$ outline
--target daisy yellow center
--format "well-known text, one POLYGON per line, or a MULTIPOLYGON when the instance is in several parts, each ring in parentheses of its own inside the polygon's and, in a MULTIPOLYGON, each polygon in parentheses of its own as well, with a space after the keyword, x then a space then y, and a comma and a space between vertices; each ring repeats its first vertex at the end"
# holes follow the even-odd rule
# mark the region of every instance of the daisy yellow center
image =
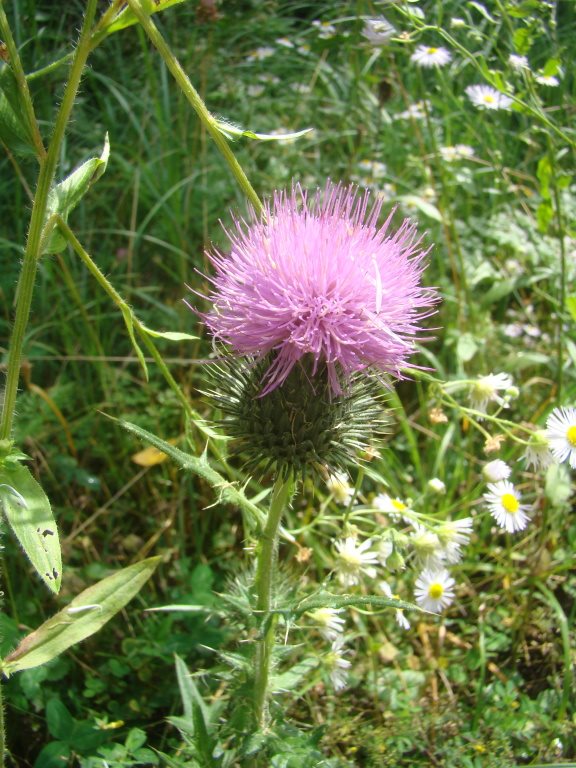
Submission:
POLYGON ((443 586, 439 583, 434 583, 429 586, 428 593, 429 597, 435 600, 437 600, 441 598, 444 592, 443 586))
POLYGON ((427 50, 427 54, 431 55, 435 54, 438 50, 438 49, 433 47, 429 47, 427 50))
POLYGON ((509 493, 504 493, 501 498, 501 502, 503 507, 507 513, 514 514, 518 511, 519 507, 519 503, 517 498, 513 494, 509 493))
POLYGON ((576 448, 576 425, 571 425, 568 429, 566 433, 566 437, 568 441, 572 447, 576 448))
POLYGON ((351 571, 355 571, 359 569, 362 563, 361 559, 356 553, 352 552, 345 552, 340 554, 340 558, 343 562, 347 570, 351 571))
POLYGON ((392 505, 394 509, 400 512, 404 511, 407 509, 406 505, 402 502, 398 500, 392 500, 392 505))
POLYGON ((489 94, 486 94, 484 97, 484 101, 487 103, 494 103, 495 100, 493 96, 489 94))

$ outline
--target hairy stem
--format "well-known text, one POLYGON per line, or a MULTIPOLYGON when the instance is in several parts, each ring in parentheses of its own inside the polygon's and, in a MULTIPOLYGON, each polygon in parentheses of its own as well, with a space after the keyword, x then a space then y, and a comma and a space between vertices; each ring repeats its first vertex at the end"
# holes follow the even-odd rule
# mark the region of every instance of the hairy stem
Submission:
POLYGON ((129 4, 151 42, 157 50, 185 96, 208 131, 229 167, 235 179, 258 214, 262 213, 263 207, 258 196, 229 146, 228 142, 221 132, 217 121, 209 111, 175 56, 150 17, 143 9, 139 0, 128 0, 129 4))
POLYGON ((256 650, 255 663, 254 698, 254 709, 256 725, 261 729, 267 728, 269 718, 268 702, 269 696, 268 689, 277 615, 271 612, 273 608, 279 533, 282 516, 293 492, 293 482, 291 477, 279 477, 273 489, 271 501, 266 522, 261 535, 260 548, 257 564, 255 587, 257 596, 256 609, 262 617, 261 632, 256 650))
POLYGON ((60 108, 57 115, 53 134, 45 156, 40 158, 40 168, 29 228, 22 269, 17 288, 17 300, 15 317, 8 352, 6 385, 2 413, 0 421, 0 439, 9 439, 11 434, 19 379, 23 343, 29 317, 38 262, 41 255, 42 236, 47 207, 48 195, 53 182, 62 142, 68 121, 72 110, 84 67, 90 51, 90 31, 94 18, 97 0, 88 0, 86 13, 60 108))

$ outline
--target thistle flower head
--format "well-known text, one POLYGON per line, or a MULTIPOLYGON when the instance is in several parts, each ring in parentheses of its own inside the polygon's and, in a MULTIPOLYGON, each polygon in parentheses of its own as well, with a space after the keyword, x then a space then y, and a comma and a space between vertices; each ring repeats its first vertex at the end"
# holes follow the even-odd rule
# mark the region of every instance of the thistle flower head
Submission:
POLYGON ((310 196, 297 185, 291 193, 277 192, 259 220, 254 214, 250 223, 236 220, 234 230, 227 233, 231 243, 230 254, 208 254, 217 274, 211 279, 213 308, 204 318, 215 339, 225 342, 236 355, 268 360, 260 394, 265 395, 284 384, 296 364, 307 356, 313 361, 311 376, 325 366, 333 394, 340 394, 352 373, 370 368, 399 376, 415 349, 422 319, 431 314, 437 299, 435 291, 420 286, 425 259, 415 227, 407 219, 395 233, 390 231, 391 214, 381 227, 377 222, 382 206, 382 200, 369 207, 369 193, 327 182, 325 189, 310 196))

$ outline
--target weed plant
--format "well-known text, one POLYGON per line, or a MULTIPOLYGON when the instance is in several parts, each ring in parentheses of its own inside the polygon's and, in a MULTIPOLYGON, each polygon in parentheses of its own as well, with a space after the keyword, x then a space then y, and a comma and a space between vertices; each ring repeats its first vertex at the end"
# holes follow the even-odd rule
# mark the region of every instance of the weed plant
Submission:
MULTIPOLYGON (((499 0, 342 3, 264 0, 222 3, 160 0, 151 20, 218 123, 219 135, 247 177, 242 182, 178 83, 141 22, 107 35, 90 54, 58 152, 55 182, 65 179, 88 158, 100 158, 106 132, 112 149, 104 172, 70 213, 65 240, 38 261, 30 319, 26 327, 16 409, 9 436, 50 500, 60 533, 63 567, 61 591, 50 597, 5 525, 0 653, 5 662, 24 637, 109 573, 161 556, 153 578, 101 631, 42 665, 26 667, 3 682, 7 739, 6 766, 77 766, 455 766, 572 765, 576 762, 573 623, 576 612, 574 490, 575 442, 561 462, 547 454, 551 415, 564 407, 574 431, 576 396, 576 267, 572 50, 576 44, 575 8, 571 2, 499 0), (378 383, 387 407, 386 439, 364 448, 343 474, 320 470, 284 492, 275 613, 254 604, 254 579, 268 506, 282 496, 273 471, 245 473, 245 460, 225 438, 230 411, 210 372, 220 352, 202 323, 215 270, 207 254, 231 250, 226 233, 278 190, 325 188, 327 179, 369 189, 397 231, 406 215, 415 220, 429 254, 424 280, 441 297, 405 379, 378 383), (269 715, 252 724, 253 650, 268 635, 276 655, 264 696, 269 715), (131 339, 120 305, 106 286, 112 287, 145 327, 181 335, 131 339), (515 498, 528 519, 518 530, 501 504, 515 498), (440 603, 431 603, 427 571, 440 580, 440 603), (97 277, 79 251, 89 255, 102 274, 97 277), (471 520, 455 532, 446 522, 471 520)), ((47 147, 89 2, 0 1, 1 10, 24 70, 39 129, 47 147)), ((5 369, 38 168, 33 146, 5 131, 0 156, 1 342, 5 369)), ((15 61, 4 46, 0 87, 15 61)), ((97 19, 120 2, 93 7, 97 19)), ((230 387, 258 368, 249 363, 230 387)), ((155 4, 131 0, 126 11, 155 4)))

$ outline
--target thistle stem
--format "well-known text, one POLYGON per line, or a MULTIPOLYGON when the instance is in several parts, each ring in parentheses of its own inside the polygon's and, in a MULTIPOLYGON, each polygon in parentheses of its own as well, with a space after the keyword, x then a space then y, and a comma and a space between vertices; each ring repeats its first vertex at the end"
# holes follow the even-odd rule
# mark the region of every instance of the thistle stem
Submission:
POLYGON ((263 729, 267 727, 269 720, 268 700, 269 696, 269 679, 277 618, 277 614, 271 614, 275 588, 279 533, 282 516, 293 492, 293 481, 291 476, 286 477, 280 476, 274 486, 268 515, 261 535, 260 548, 257 564, 255 587, 257 596, 256 609, 262 617, 261 632, 256 650, 255 662, 254 703, 255 720, 258 728, 263 729))

